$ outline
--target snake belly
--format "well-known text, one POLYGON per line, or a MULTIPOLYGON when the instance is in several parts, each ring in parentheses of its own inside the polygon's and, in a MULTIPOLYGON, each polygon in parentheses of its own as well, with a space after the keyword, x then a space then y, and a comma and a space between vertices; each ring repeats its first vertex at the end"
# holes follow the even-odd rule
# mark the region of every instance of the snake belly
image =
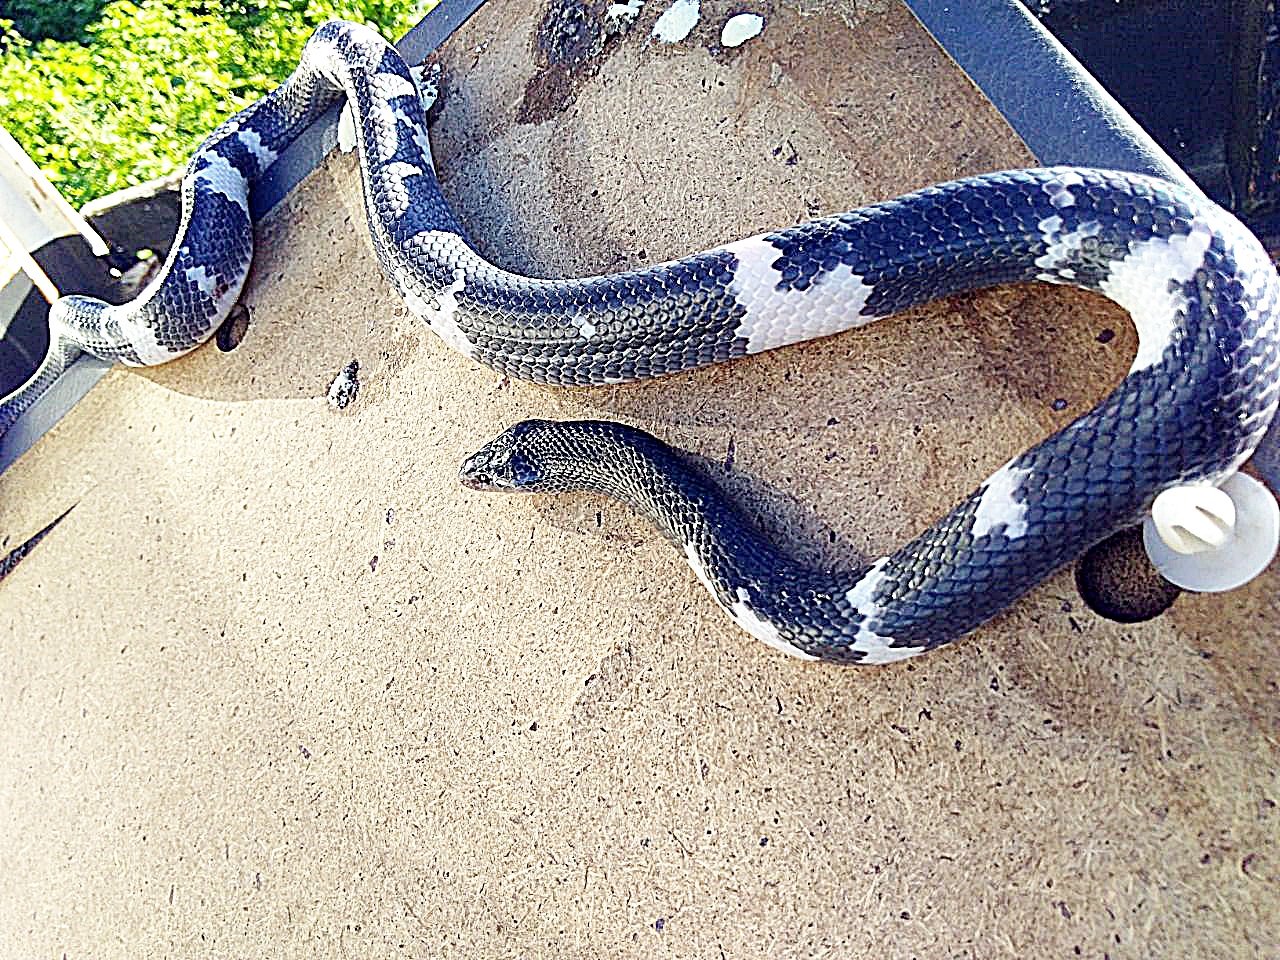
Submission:
MULTIPOLYGON (((756 635, 790 652, 844 662, 871 663, 900 659, 959 636, 1005 607, 1051 571, 1142 513, 1160 491, 1178 483, 1222 480, 1246 460, 1267 428, 1280 396, 1280 335, 1276 313, 1280 281, 1262 245, 1234 217, 1196 193, 1141 175, 1068 167, 1008 171, 972 177, 626 273, 580 279, 542 279, 516 275, 486 261, 472 249, 433 172, 424 110, 414 78, 395 49, 366 27, 333 20, 314 31, 294 72, 279 88, 221 125, 193 155, 182 183, 183 213, 177 237, 160 274, 134 301, 115 307, 81 296, 62 297, 50 310, 50 352, 31 380, 0 401, 0 432, 9 426, 80 351, 131 364, 157 364, 195 348, 213 333, 240 293, 253 253, 247 191, 285 145, 335 100, 345 96, 355 121, 368 228, 382 269, 401 297, 451 348, 510 375, 556 386, 619 383, 664 375, 839 332, 950 293, 1014 281, 1064 283, 1100 292, 1130 311, 1139 333, 1139 350, 1127 377, 1099 406, 999 469, 957 508, 911 543, 853 578, 789 580, 785 558, 766 553, 746 564, 742 537, 704 538, 670 516, 655 519, 680 545, 717 600, 756 635)), ((606 447, 622 460, 624 450, 651 447, 624 429, 606 447)), ((658 482, 653 470, 639 469, 629 485, 658 482)), ((584 461, 600 453, 588 444, 577 449, 584 461)), ((634 495, 658 503, 657 487, 634 495)))

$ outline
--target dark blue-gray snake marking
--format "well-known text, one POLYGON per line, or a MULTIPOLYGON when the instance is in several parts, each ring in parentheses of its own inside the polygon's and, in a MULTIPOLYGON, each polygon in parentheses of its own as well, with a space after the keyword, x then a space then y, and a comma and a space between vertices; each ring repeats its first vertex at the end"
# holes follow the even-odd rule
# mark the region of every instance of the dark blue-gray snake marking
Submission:
POLYGON ((347 97, 355 118, 369 230, 383 270, 402 298, 451 348, 513 376, 549 384, 606 384, 654 377, 843 331, 952 292, 1015 281, 1061 282, 1101 292, 1130 311, 1139 333, 1138 355, 1118 388, 1089 413, 1001 467, 958 507, 906 546, 853 576, 802 568, 767 542, 700 472, 648 434, 616 424, 527 422, 515 425, 466 462, 461 479, 476 488, 510 490, 591 489, 620 498, 649 516, 678 547, 719 604, 752 635, 791 654, 848 663, 882 663, 911 656, 967 633, 1105 536, 1136 521, 1163 489, 1193 481, 1220 482, 1247 459, 1269 424, 1280 396, 1276 271, 1260 243, 1233 217, 1197 194, 1139 175, 1074 168, 1016 170, 973 177, 627 273, 584 279, 535 279, 506 272, 476 255, 437 186, 418 89, 401 56, 368 28, 333 21, 315 31, 295 72, 278 89, 221 125, 192 156, 183 184, 183 220, 162 273, 134 301, 118 307, 71 295, 53 304, 49 355, 28 383, 0 401, 0 430, 6 429, 80 351, 130 364, 160 363, 195 348, 213 333, 238 296, 253 254, 247 190, 285 145, 337 98, 347 97))

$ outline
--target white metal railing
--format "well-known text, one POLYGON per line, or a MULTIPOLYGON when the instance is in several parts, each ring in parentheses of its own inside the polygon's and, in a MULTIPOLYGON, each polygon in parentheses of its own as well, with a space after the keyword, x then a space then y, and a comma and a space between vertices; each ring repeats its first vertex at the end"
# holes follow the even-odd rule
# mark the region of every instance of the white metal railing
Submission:
MULTIPOLYGON (((0 291, 22 274, 50 303, 59 296, 58 288, 30 254, 58 237, 80 234, 97 257, 109 253, 108 244, 64 198, 6 130, 0 126, 0 291)), ((0 315, 0 333, 8 326, 9 316, 0 315)))

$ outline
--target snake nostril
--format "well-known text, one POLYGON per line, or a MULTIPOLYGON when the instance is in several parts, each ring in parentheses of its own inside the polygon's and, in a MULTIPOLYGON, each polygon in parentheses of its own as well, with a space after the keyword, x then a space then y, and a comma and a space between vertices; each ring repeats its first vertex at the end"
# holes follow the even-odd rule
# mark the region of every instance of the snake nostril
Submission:
POLYGON ((466 487, 478 490, 491 490, 496 488, 493 460, 490 450, 486 447, 472 454, 465 459, 459 469, 459 480, 466 487))

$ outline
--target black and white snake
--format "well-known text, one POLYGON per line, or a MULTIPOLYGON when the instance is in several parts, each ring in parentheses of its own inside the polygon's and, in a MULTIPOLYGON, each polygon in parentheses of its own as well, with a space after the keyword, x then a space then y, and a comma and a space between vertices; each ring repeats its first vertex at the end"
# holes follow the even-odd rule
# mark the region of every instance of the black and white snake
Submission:
POLYGON ((377 257, 400 296, 451 347, 510 375, 550 384, 608 384, 659 376, 842 331, 951 292, 1013 281, 1041 280, 1098 290, 1131 311, 1141 342, 1129 374, 1100 405, 1042 443, 1005 464, 947 516, 902 549, 848 578, 799 567, 764 540, 711 483, 658 440, 621 424, 526 422, 513 427, 468 460, 461 476, 473 487, 507 490, 591 489, 624 499, 651 517, 678 546, 721 607, 754 636, 792 654, 849 663, 883 663, 917 654, 970 631, 1092 544, 1140 517, 1160 491, 1180 483, 1221 480, 1236 470, 1263 436, 1280 397, 1280 342, 1276 313, 1280 281, 1263 247, 1235 218, 1201 197, 1143 176, 1074 168, 1018 170, 969 178, 632 272, 588 279, 534 279, 505 272, 474 253, 436 184, 418 89, 401 56, 368 28, 335 21, 316 29, 294 74, 271 94, 222 124, 192 156, 183 184, 183 223, 160 275, 136 300, 118 307, 71 295, 52 305, 50 354, 29 382, 0 401, 2 432, 80 351, 131 364, 157 364, 195 348, 213 333, 238 296, 253 254, 248 189, 292 137, 345 94, 356 122, 368 223, 377 257))

